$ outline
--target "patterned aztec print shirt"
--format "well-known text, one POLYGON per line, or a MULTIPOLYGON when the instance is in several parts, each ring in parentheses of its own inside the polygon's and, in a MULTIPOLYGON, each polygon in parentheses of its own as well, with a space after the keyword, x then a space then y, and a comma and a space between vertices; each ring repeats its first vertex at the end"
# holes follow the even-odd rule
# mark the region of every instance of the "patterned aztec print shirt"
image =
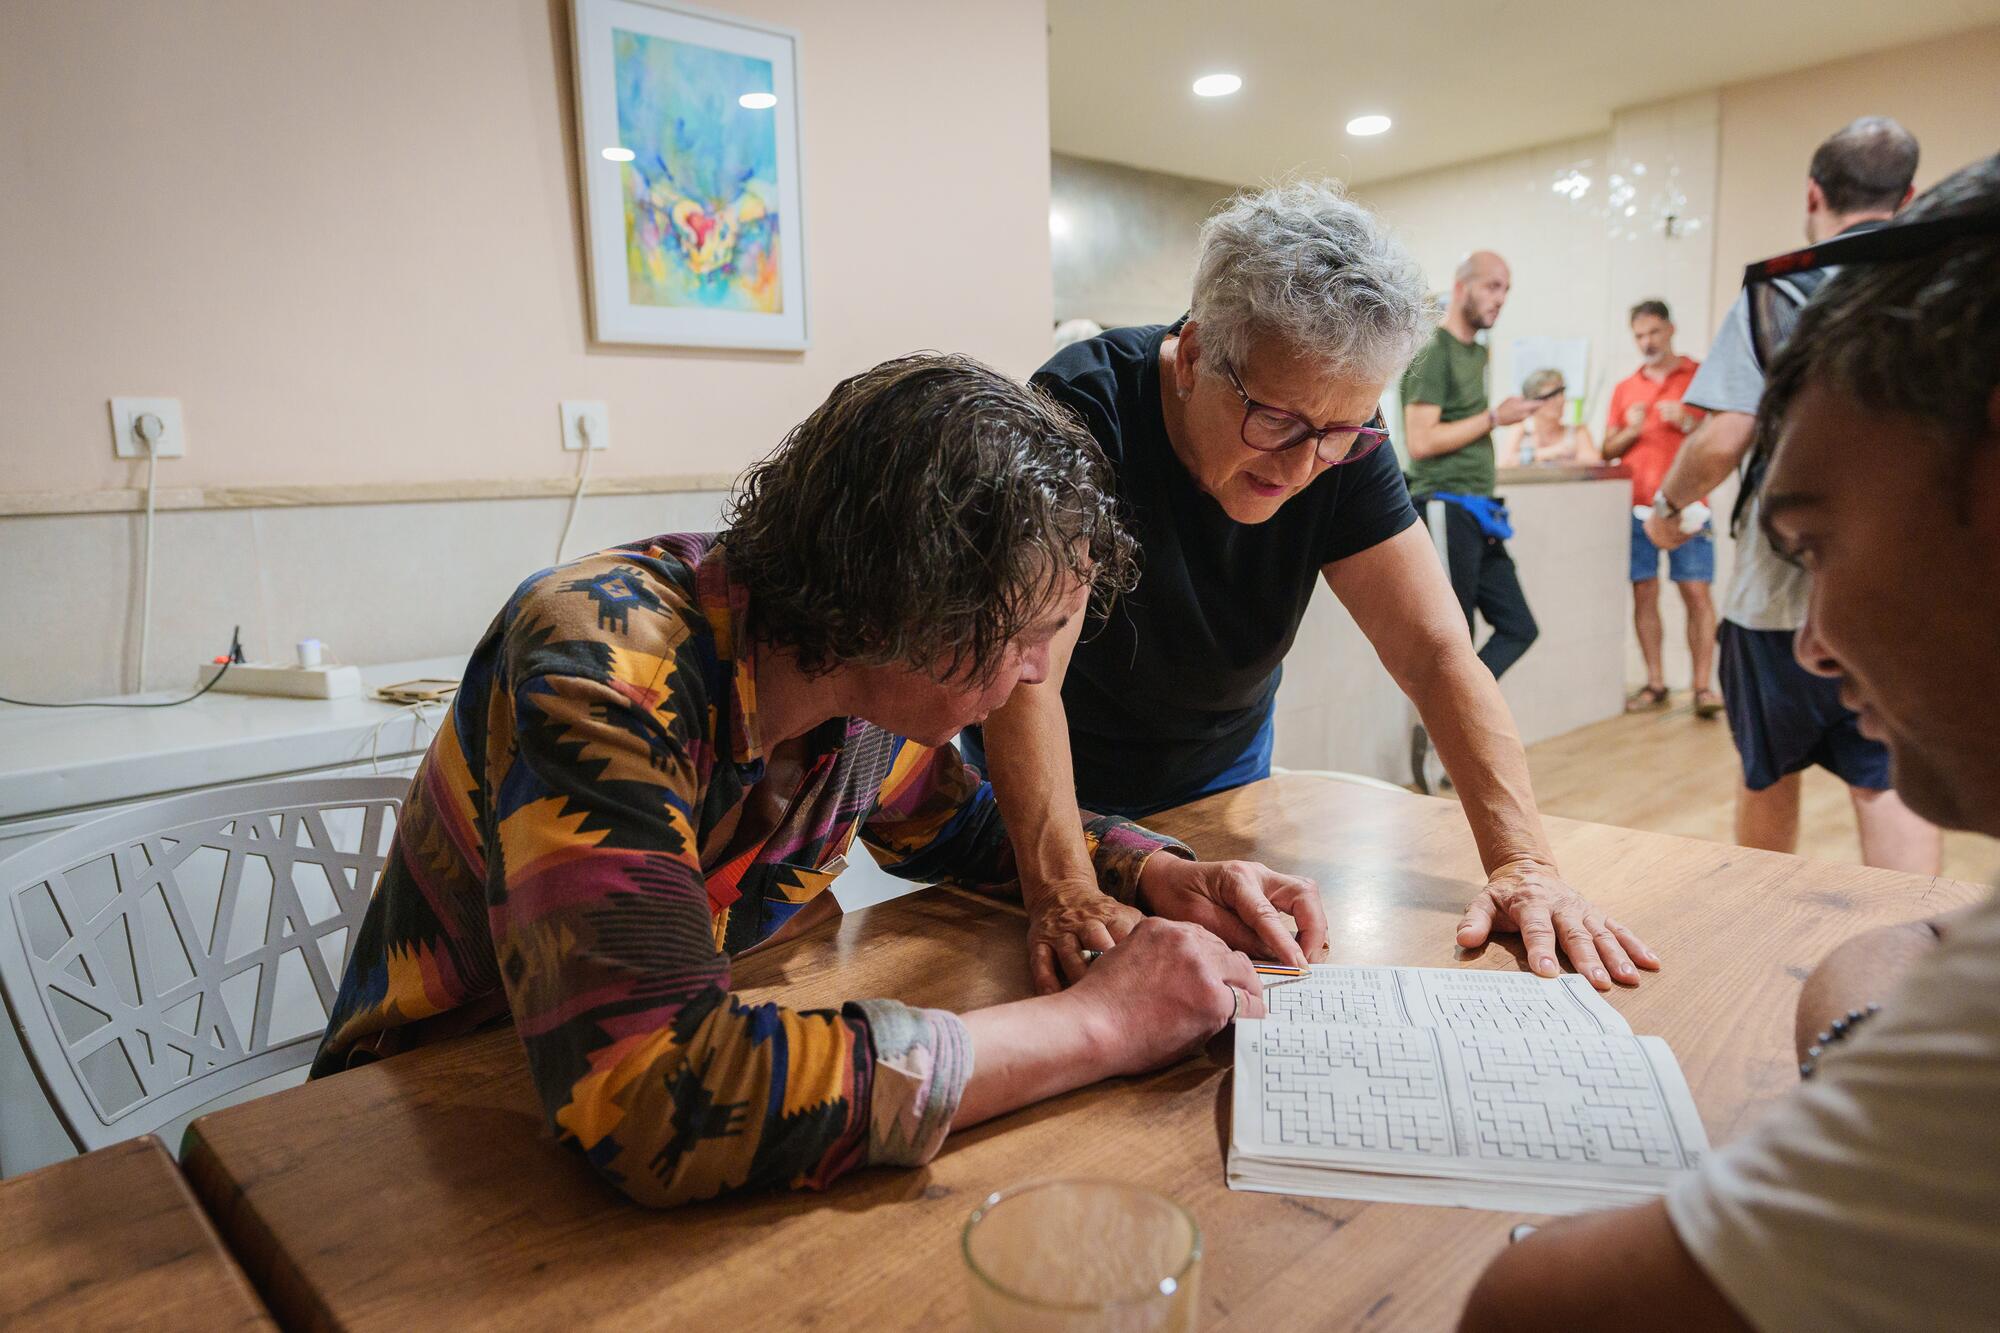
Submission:
MULTIPOLYGON (((511 1015, 555 1134, 637 1202, 663 1206, 746 1187, 819 1187, 860 1164, 920 1165, 940 1147, 971 1069, 971 1048, 957 1016, 874 998, 814 1012, 746 1002, 730 993, 730 957, 767 937, 827 887, 856 833, 889 871, 909 879, 1012 889, 1013 858, 990 786, 948 746, 932 750, 857 719, 835 718, 805 736, 804 779, 766 841, 723 859, 740 809, 765 773, 752 648, 741 636, 747 593, 728 573, 725 544, 712 535, 673 535, 608 550, 534 576, 518 589, 472 655, 449 718, 421 764, 311 1072, 316 1078, 511 1015)), ((1187 848, 1117 819, 1087 817, 1086 834, 1104 890, 1130 903, 1142 861, 1155 850, 1187 848)))

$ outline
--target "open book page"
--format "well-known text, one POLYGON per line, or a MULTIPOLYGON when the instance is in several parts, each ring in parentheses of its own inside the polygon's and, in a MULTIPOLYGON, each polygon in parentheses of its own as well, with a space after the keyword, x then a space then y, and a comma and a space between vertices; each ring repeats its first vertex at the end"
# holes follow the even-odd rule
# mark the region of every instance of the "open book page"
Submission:
POLYGON ((1441 968, 1369 967, 1314 965, 1306 978, 1267 986, 1265 997, 1270 1019, 1394 1026, 1445 1027, 1464 1030, 1630 1033, 1630 1026, 1582 977, 1570 973, 1550 980, 1523 973, 1441 968))
MULTIPOLYGON (((1378 976, 1360 988, 1321 990, 1323 994, 1363 994, 1404 1009, 1387 1012, 1409 1023, 1369 1025, 1332 1021, 1307 1013, 1236 1024, 1236 1062, 1229 1176, 1232 1187, 1326 1196, 1568 1213, 1655 1197, 1700 1161, 1708 1146, 1693 1100, 1671 1052, 1660 1038, 1632 1036, 1621 1021, 1599 1031, 1594 1007, 1610 1008, 1587 989, 1580 995, 1552 979, 1512 978, 1544 991, 1546 1011, 1516 997, 1512 1028, 1494 1005, 1482 1005, 1469 1027, 1448 1019, 1453 989, 1425 977, 1395 976, 1401 969, 1335 969, 1378 976)), ((1443 972, 1445 976, 1502 980, 1506 974, 1443 972)), ((1273 1001, 1308 983, 1302 982, 1272 990, 1273 1001)))

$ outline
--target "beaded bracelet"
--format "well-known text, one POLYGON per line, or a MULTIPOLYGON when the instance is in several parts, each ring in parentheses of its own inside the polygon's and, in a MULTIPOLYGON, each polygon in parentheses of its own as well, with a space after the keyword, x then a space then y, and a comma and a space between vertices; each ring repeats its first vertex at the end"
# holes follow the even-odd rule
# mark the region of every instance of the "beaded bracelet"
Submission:
POLYGON ((1834 1020, 1828 1029, 1818 1034, 1799 1067, 1800 1078, 1807 1079, 1813 1075, 1818 1060, 1829 1046, 1845 1039, 1866 1020, 1880 1011, 1880 1004, 1870 1003, 1862 1009, 1850 1010, 1843 1016, 1834 1020))

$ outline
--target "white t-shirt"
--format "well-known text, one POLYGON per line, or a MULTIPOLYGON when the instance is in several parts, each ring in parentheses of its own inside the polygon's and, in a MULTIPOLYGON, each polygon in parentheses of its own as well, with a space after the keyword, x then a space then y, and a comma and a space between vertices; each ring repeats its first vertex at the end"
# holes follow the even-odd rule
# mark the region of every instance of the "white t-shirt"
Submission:
MULTIPOLYGON (((1722 617, 1746 629, 1797 631, 1805 622, 1811 579, 1805 571, 1778 556, 1759 528, 1755 499, 1736 547, 1732 578, 1722 608, 1722 617)), ((1740 293, 1729 311, 1695 377, 1683 394, 1689 405, 1755 416, 1765 383, 1752 352, 1747 297, 1740 293)))
POLYGON ((2000 1327, 2000 893, 1975 910, 1852 1037, 1829 1048, 1813 1077, 1757 1123, 1748 1135, 1716 1153, 1666 1198, 1672 1224, 1699 1265, 1749 1322, 1761 1329, 1963 1329, 2000 1327))

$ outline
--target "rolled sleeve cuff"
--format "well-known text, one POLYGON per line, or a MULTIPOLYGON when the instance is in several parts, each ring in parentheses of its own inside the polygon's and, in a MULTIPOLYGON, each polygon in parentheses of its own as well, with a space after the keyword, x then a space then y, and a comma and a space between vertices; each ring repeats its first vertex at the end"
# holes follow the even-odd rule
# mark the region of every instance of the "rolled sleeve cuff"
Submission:
POLYGON ((944 1142, 974 1068, 970 1038, 959 1016, 946 1010, 915 1008, 890 999, 850 1002, 844 1009, 867 1023, 875 1053, 869 1109, 868 1162, 875 1165, 916 1166, 930 1162, 944 1142))
POLYGON ((1147 859, 1156 852, 1165 852, 1191 860, 1195 859, 1193 851, 1179 840, 1153 832, 1127 820, 1112 816, 1094 816, 1086 818, 1085 833, 1101 890, 1121 903, 1137 907, 1139 875, 1147 859))

